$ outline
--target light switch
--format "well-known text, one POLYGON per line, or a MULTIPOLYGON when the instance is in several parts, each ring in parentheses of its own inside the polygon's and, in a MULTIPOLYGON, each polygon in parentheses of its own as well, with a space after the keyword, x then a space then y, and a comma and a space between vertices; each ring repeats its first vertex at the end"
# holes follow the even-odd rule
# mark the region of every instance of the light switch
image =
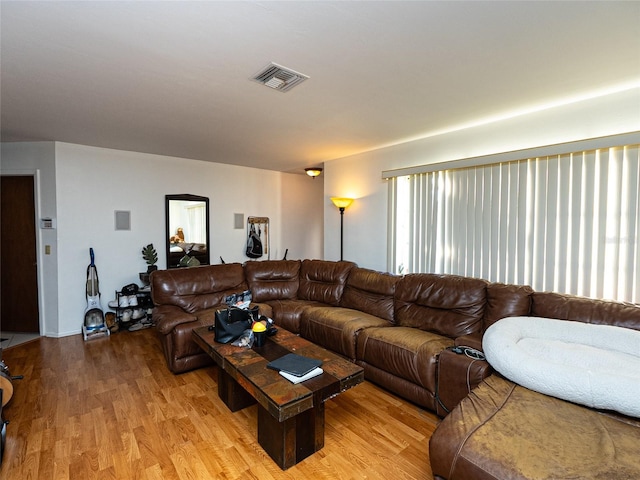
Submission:
POLYGON ((49 245, 45 245, 45 253, 46 255, 50 255, 51 253, 51 246, 49 245))

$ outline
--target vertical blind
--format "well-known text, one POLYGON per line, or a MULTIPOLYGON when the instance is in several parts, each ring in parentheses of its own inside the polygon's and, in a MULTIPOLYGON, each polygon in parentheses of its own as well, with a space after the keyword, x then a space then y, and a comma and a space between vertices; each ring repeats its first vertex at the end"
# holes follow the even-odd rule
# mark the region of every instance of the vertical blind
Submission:
POLYGON ((640 303, 640 284, 638 269, 640 265, 640 145, 630 145, 512 161, 466 168, 444 170, 390 178, 390 268, 398 273, 421 272, 446 273, 483 278, 491 281, 531 285, 537 291, 551 291, 640 303))

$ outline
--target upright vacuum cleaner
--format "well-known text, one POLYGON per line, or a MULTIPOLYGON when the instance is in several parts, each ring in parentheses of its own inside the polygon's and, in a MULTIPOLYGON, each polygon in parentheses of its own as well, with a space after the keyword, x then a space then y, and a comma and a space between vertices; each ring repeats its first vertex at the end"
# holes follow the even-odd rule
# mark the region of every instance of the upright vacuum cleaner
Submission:
POLYGON ((97 271, 95 264, 95 260, 93 248, 90 248, 90 258, 91 262, 87 268, 86 297, 87 301, 87 306, 85 311, 83 329, 83 336, 85 341, 92 339, 110 335, 110 331, 107 327, 105 321, 104 313, 101 305, 99 287, 99 281, 97 271))

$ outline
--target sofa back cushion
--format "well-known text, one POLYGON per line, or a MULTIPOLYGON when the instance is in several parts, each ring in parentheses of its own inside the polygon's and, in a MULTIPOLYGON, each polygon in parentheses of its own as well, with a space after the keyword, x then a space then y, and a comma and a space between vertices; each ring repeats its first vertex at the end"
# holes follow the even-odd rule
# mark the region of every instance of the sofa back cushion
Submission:
POLYGON ((156 305, 175 305, 190 313, 213 307, 224 303, 224 297, 232 293, 242 292, 248 288, 245 279, 244 271, 242 265, 238 263, 237 263, 153 271, 151 275, 152 295, 153 300, 156 305))
POLYGON ((395 302, 395 320, 397 325, 416 328, 453 338, 482 331, 482 325, 486 300, 486 292, 487 282, 483 280, 453 275, 435 274, 407 274, 399 281, 396 288, 395 302))
POLYGON ((320 260, 303 260, 301 264, 300 275, 300 284, 298 294, 298 299, 315 301, 335 306, 339 305, 350 271, 356 266, 354 262, 342 261, 337 262, 320 260))
POLYGON ((250 261, 245 264, 245 275, 250 289, 252 293, 252 300, 255 302, 265 302, 271 300, 281 300, 294 299, 297 297, 299 286, 299 274, 301 263, 299 260, 269 260, 267 261, 250 261))
POLYGON ((530 315, 533 291, 530 286, 498 283, 489 283, 487 287, 487 303, 484 318, 483 331, 500 319, 513 316, 526 316, 530 315))
POLYGON ((594 324, 605 324, 628 328, 640 331, 640 306, 621 302, 594 299, 572 295, 547 292, 535 292, 532 297, 532 316, 542 317, 565 320, 571 320, 594 324))
POLYGON ((342 307, 354 309, 364 312, 389 321, 394 323, 394 296, 397 283, 401 277, 387 273, 383 273, 363 268, 355 267, 350 272, 342 297, 340 304, 342 307))

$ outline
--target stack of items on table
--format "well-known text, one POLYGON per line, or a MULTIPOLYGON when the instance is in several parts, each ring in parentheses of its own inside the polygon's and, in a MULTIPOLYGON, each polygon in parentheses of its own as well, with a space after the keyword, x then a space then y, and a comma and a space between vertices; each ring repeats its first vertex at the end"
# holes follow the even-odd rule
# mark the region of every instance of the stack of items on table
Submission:
POLYGON ((267 368, 278 371, 280 375, 295 384, 308 380, 323 373, 321 360, 307 357, 293 353, 289 353, 267 364, 267 368))

